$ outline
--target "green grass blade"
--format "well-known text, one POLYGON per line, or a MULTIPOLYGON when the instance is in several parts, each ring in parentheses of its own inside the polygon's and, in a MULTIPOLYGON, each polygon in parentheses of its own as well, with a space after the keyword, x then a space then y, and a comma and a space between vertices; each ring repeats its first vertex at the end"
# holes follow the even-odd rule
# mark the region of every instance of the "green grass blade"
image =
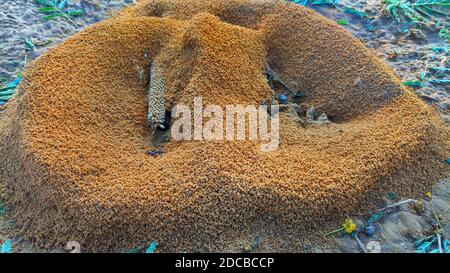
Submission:
POLYGON ((43 8, 39 8, 38 11, 42 13, 51 13, 58 12, 58 10, 56 8, 52 7, 41 7, 43 8))

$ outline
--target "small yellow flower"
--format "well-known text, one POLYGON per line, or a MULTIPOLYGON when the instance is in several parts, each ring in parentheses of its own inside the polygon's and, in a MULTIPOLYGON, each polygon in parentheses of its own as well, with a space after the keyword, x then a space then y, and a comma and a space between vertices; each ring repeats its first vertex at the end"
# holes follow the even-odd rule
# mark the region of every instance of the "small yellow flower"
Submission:
POLYGON ((415 205, 415 209, 419 212, 423 212, 424 208, 423 207, 423 200, 421 199, 419 199, 415 205))
POLYGON ((246 246, 245 244, 244 251, 245 252, 247 252, 248 253, 252 251, 252 246, 248 244, 246 246))
POLYGON ((431 192, 427 192, 425 193, 426 197, 431 198, 432 197, 432 193, 431 192))
POLYGON ((355 224, 353 223, 351 219, 346 219, 343 225, 343 227, 348 235, 349 234, 350 234, 354 232, 357 228, 355 224))

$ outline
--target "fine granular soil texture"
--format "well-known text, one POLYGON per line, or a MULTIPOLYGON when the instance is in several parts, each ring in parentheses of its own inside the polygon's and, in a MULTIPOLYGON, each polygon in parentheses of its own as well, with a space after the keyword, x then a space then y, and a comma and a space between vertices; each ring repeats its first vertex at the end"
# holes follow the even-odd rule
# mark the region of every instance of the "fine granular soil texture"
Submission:
POLYGON ((240 251, 241 243, 262 240, 271 243, 271 251, 297 251, 302 242, 314 241, 314 235, 342 221, 348 213, 372 211, 387 191, 394 191, 405 197, 419 196, 449 170, 444 161, 448 157, 449 133, 433 109, 403 87, 392 71, 350 34, 333 22, 303 7, 281 1, 234 0, 230 1, 145 0, 110 19, 89 27, 42 55, 27 67, 16 97, 0 110, 0 179, 9 217, 15 220, 16 232, 43 249, 62 247, 69 241, 78 241, 84 250, 97 252, 118 251, 158 241, 160 251, 240 251), (287 89, 305 93, 294 101, 300 110, 314 106, 319 113, 326 113, 332 122, 322 125, 303 124, 288 112, 280 112, 280 147, 274 152, 260 152, 261 141, 168 141, 163 155, 153 157, 145 153, 151 148, 152 130, 147 120, 147 93, 149 66, 157 67, 158 77, 162 77, 166 111, 179 104, 192 105, 194 96, 202 96, 204 104, 223 106, 231 104, 258 105, 273 98, 273 90, 267 80, 268 66, 287 89))

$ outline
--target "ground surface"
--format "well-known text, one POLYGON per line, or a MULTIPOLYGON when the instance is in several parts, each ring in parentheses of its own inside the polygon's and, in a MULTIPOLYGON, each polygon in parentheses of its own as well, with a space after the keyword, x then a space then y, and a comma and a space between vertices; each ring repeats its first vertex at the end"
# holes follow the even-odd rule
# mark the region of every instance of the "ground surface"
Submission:
MULTIPOLYGON (((431 78, 448 78, 448 72, 430 71, 427 67, 439 67, 450 68, 449 52, 432 50, 437 47, 449 47, 448 41, 441 38, 433 25, 424 26, 419 29, 415 26, 397 22, 391 18, 383 15, 383 1, 370 0, 342 1, 340 3, 348 4, 368 14, 372 19, 359 17, 329 6, 309 6, 332 20, 344 20, 350 24, 342 26, 350 31, 370 48, 374 49, 378 56, 386 61, 403 81, 418 81, 421 73, 426 70, 431 78)), ((133 4, 133 0, 108 0, 104 1, 88 0, 68 0, 69 8, 84 10, 87 14, 74 18, 70 21, 65 18, 59 18, 49 21, 42 20, 43 14, 37 11, 38 6, 32 1, 18 0, 16 1, 1 1, 0 6, 0 64, 0 77, 7 81, 13 80, 22 69, 26 62, 37 57, 46 50, 89 25, 107 18, 125 6, 133 4), (34 43, 35 49, 31 51, 24 41, 27 36, 34 43)), ((424 192, 424 202, 425 212, 419 213, 410 206, 404 206, 399 210, 388 215, 374 225, 376 229, 375 234, 369 238, 362 236, 361 240, 365 246, 370 241, 380 242, 382 252, 413 252, 415 240, 430 234, 434 230, 435 218, 430 212, 433 206, 443 228, 443 235, 450 240, 450 181, 442 179, 432 191, 432 198, 426 198, 424 192)), ((450 93, 448 84, 427 84, 415 88, 415 92, 425 100, 434 106, 446 123, 450 125, 450 93)), ((326 244, 306 246, 300 252, 327 252, 331 251, 348 252, 362 252, 356 240, 348 236, 337 235, 326 244)), ((7 220, 0 216, 0 240, 11 239, 13 252, 40 252, 19 238, 13 238, 9 231, 14 219, 7 220)), ((252 247, 252 251, 270 251, 271 247, 262 241, 252 247)), ((363 226, 368 216, 349 215, 358 226, 363 226)), ((396 202, 395 198, 386 198, 386 203, 396 202)), ((241 251, 246 250, 244 244, 241 251)))

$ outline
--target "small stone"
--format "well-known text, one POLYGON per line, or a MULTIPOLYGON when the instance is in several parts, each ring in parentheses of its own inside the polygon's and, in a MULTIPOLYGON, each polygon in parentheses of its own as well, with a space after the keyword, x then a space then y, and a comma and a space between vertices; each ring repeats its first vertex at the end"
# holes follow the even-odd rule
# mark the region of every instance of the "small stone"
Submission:
POLYGON ((330 123, 330 122, 327 115, 324 113, 323 113, 317 118, 317 122, 322 124, 326 123, 330 123))
POLYGON ((397 51, 395 50, 391 50, 387 52, 388 58, 391 59, 396 59, 398 56, 399 55, 397 51))
POLYGON ((363 83, 362 79, 358 77, 355 82, 354 85, 359 88, 362 88, 363 84, 363 83))
POLYGON ((309 108, 306 113, 306 117, 308 121, 314 121, 316 117, 317 113, 316 115, 316 110, 313 106, 309 108))
POLYGON ((45 48, 40 48, 42 49, 37 49, 31 52, 30 51, 29 58, 29 59, 33 60, 37 58, 43 54, 47 49, 45 48))
POLYGON ((426 36, 421 30, 417 29, 410 29, 409 35, 413 38, 416 39, 421 40, 425 40, 427 37, 426 36))

